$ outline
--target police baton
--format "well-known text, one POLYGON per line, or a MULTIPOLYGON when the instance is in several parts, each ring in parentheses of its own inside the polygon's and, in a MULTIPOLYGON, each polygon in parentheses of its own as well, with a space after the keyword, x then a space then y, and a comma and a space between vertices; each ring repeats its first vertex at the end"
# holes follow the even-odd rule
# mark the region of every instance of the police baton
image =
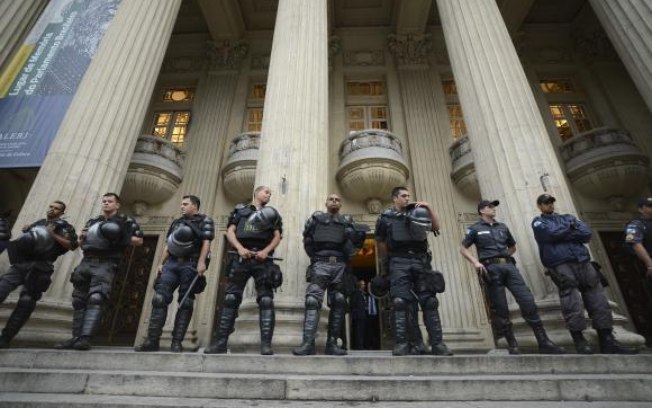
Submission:
MULTIPOLYGON (((239 255, 238 251, 232 250, 228 250, 227 253, 233 255, 238 255, 239 257, 240 262, 242 261, 242 257, 240 256, 239 255)), ((266 259, 276 261, 282 261, 283 259, 284 258, 269 256, 267 256, 266 259)), ((253 255, 257 254, 253 251, 248 251, 253 255)))
POLYGON ((185 300, 187 299, 194 287, 200 275, 198 274, 196 274, 196 275, 192 281, 188 289, 182 298, 179 303, 179 305, 182 305, 185 300))

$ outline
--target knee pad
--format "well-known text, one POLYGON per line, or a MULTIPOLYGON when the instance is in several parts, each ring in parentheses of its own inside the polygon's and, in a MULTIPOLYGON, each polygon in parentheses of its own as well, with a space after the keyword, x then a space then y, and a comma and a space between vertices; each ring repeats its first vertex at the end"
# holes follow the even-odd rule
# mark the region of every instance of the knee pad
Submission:
POLYGON ((346 307, 346 300, 344 296, 341 292, 334 292, 331 294, 329 294, 330 300, 330 307, 333 309, 342 309, 346 307))
POLYGON ((224 306, 228 308, 235 309, 239 307, 241 300, 241 298, 233 294, 226 294, 224 300, 224 306))
POLYGON ((260 310, 266 310, 273 309, 274 306, 272 298, 268 296, 264 296, 259 299, 258 302, 260 310))
POLYGON ((313 296, 307 296, 305 300, 305 305, 306 309, 311 310, 318 310, 322 307, 318 299, 313 296))
POLYGON ((394 310, 397 311, 408 311, 409 309, 409 302, 402 298, 398 297, 394 298, 393 297, 393 302, 394 310))
POLYGON ((420 299, 420 303, 422 307, 423 310, 437 310, 439 305, 439 303, 438 299, 434 296, 426 296, 428 297, 423 297, 420 299))
POLYGON ((157 292, 156 291, 152 299, 152 306, 156 308, 157 307, 167 307, 168 303, 166 301, 165 296, 157 292))
POLYGON ((194 298, 192 298, 189 296, 183 301, 184 302, 179 304, 179 310, 192 310, 193 308, 194 302, 194 298))
POLYGON ((36 304, 37 299, 36 299, 31 295, 27 293, 22 293, 24 294, 21 294, 17 302, 17 307, 28 308, 34 308, 36 304))
POLYGON ((89 295, 88 301, 88 305, 101 305, 103 304, 105 299, 104 295, 98 292, 94 292, 89 295))

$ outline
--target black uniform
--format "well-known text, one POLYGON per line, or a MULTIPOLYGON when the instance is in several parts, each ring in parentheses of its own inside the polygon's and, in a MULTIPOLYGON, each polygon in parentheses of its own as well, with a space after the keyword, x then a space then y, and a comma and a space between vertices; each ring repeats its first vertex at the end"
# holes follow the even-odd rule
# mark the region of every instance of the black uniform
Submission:
MULTIPOLYGON (((652 256, 652 220, 641 216, 628 223, 625 229, 625 246, 629 253, 634 254, 633 245, 641 243, 649 255, 652 256)), ((652 277, 646 274, 646 281, 649 289, 652 290, 652 277)))
POLYGON ((319 211, 314 213, 306 222, 303 234, 304 249, 311 259, 311 263, 307 276, 308 286, 306 290, 304 329, 302 345, 293 351, 297 355, 315 354, 314 342, 325 291, 328 290, 330 311, 325 354, 336 355, 345 355, 347 351, 337 345, 337 340, 340 336, 346 309, 346 298, 343 292, 343 282, 347 267, 347 261, 363 244, 365 235, 364 231, 357 232, 350 217, 337 214, 330 214, 319 211))
POLYGON ((212 241, 215 235, 214 222, 210 217, 202 214, 197 214, 190 217, 182 217, 173 221, 167 233, 167 250, 169 254, 164 264, 160 275, 155 282, 155 293, 152 299, 152 308, 147 339, 143 345, 136 348, 136 351, 157 351, 159 347, 159 341, 167 316, 168 305, 172 302, 174 292, 178 287, 179 291, 178 302, 184 301, 179 304, 172 333, 172 341, 171 348, 173 352, 181 352, 183 339, 190 323, 193 311, 195 295, 205 289, 205 278, 198 278, 188 295, 183 299, 197 275, 197 265, 204 240, 212 241))
POLYGON ((436 294, 443 291, 443 277, 431 269, 431 257, 428 250, 427 231, 414 227, 405 213, 390 208, 384 211, 377 221, 375 235, 378 242, 386 243, 389 261, 390 295, 393 301, 394 313, 394 330, 395 340, 394 355, 403 355, 411 353, 409 341, 410 335, 416 328, 410 329, 411 316, 416 309, 414 302, 418 302, 422 308, 424 324, 429 335, 433 354, 446 355, 451 354, 443 342, 440 317, 438 311, 439 304, 436 294))
POLYGON ((485 265, 488 275, 485 280, 490 301, 495 311, 494 318, 494 324, 498 337, 502 337, 511 333, 511 324, 505 288, 509 289, 519 305, 524 320, 531 326, 541 325, 541 320, 532 294, 515 265, 514 259, 508 254, 508 248, 514 246, 516 243, 511 233, 505 224, 498 222, 490 223, 480 220, 467 229, 462 245, 467 248, 475 244, 480 262, 485 265))
POLYGON ((139 225, 134 219, 123 214, 115 214, 108 218, 101 215, 88 221, 84 227, 87 231, 86 236, 81 245, 83 252, 83 259, 73 272, 70 279, 73 286, 72 300, 73 312, 72 338, 56 347, 59 348, 75 348, 84 350, 90 348, 90 338, 95 335, 101 323, 103 304, 110 296, 114 278, 119 264, 125 250, 130 244, 132 237, 142 237, 143 235, 139 225))
POLYGON ((61 219, 48 220, 42 219, 30 225, 28 231, 12 242, 10 251, 12 264, 8 272, 0 277, 0 303, 2 303, 11 292, 19 286, 23 285, 16 307, 8 320, 0 338, 0 347, 7 347, 9 343, 29 318, 42 294, 50 287, 53 270, 53 263, 61 255, 65 254, 68 250, 62 247, 50 234, 47 230, 49 223, 55 226, 54 233, 70 241, 72 250, 77 249, 77 237, 73 226, 61 219))
MULTIPOLYGON (((244 289, 249 278, 254 278, 259 312, 261 339, 261 354, 273 354, 271 344, 275 321, 275 313, 273 301, 274 289, 280 285, 281 270, 270 258, 260 263, 253 258, 243 259, 236 255, 230 255, 228 267, 228 282, 219 322, 215 332, 210 346, 205 349, 205 353, 226 353, 228 338, 233 330, 236 316, 241 302, 244 289)), ((279 214, 274 224, 263 230, 254 227, 247 221, 257 210, 253 204, 236 206, 229 217, 227 228, 232 225, 236 226, 235 234, 238 241, 247 249, 254 252, 264 249, 274 239, 274 231, 282 232, 282 220, 279 214)))
POLYGON ((9 220, 4 216, 0 216, 0 255, 5 250, 8 243, 11 238, 11 230, 9 220))

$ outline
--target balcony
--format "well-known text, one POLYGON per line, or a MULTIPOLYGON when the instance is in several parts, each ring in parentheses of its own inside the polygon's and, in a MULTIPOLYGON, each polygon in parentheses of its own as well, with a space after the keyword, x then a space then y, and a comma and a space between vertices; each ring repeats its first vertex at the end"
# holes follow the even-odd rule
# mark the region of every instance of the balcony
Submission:
POLYGON ((399 139, 388 131, 374 129, 352 132, 342 143, 339 150, 340 165, 337 174, 337 180, 344 194, 351 199, 358 202, 386 202, 391 190, 395 186, 405 185, 409 174, 408 168, 402 155, 402 147, 399 139))
POLYGON ((260 141, 260 132, 246 132, 239 135, 232 140, 229 148, 227 161, 222 170, 222 180, 225 191, 228 197, 238 202, 248 201, 251 199, 255 181, 256 166, 258 160, 260 141))
POLYGON ((172 143, 160 137, 148 135, 141 135, 138 139, 125 179, 121 195, 125 201, 131 203, 138 202, 150 205, 160 203, 172 197, 178 188, 183 178, 183 165, 184 155, 182 151, 172 143))
POLYGON ((475 167, 469 138, 465 135, 453 143, 449 149, 452 165, 451 178, 460 191, 469 198, 479 200, 481 195, 475 167))
POLYGON ((587 196, 599 199, 622 197, 631 197, 639 194, 649 181, 649 159, 634 142, 629 132, 623 129, 618 129, 603 127, 577 135, 563 144, 560 149, 561 156, 565 163, 567 174, 573 186, 587 196))

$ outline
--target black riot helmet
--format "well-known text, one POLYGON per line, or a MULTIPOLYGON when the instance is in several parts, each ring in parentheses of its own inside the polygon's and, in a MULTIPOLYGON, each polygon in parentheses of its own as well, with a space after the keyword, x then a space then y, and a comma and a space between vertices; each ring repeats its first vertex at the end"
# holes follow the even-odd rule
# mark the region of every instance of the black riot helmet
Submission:
POLYGON ((121 227, 118 223, 111 221, 106 221, 101 224, 99 228, 101 235, 106 239, 113 242, 120 240, 122 234, 121 227))
POLYGON ((188 225, 182 224, 177 227, 170 235, 167 241, 168 251, 175 256, 186 256, 193 250, 194 238, 194 234, 192 230, 188 225))
POLYGON ((377 275, 369 282, 369 292, 374 298, 381 299, 389 295, 390 285, 389 278, 377 275))
POLYGON ((431 215, 429 211, 426 207, 418 207, 414 205, 410 205, 407 212, 407 216, 410 222, 411 226, 415 226, 423 229, 427 231, 432 230, 432 222, 431 215))
POLYGON ((274 208, 270 206, 266 206, 251 214, 247 220, 247 223, 253 231, 265 231, 273 229, 277 224, 280 218, 278 211, 274 208))

